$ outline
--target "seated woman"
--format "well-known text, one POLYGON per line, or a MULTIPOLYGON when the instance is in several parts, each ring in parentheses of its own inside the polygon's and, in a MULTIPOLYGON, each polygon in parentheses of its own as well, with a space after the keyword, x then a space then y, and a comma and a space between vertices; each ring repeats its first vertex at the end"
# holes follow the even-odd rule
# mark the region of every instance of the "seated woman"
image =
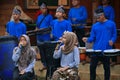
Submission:
POLYGON ((62 66, 59 68, 53 73, 52 80, 60 80, 58 79, 67 80, 65 79, 74 80, 79 80, 78 71, 78 66, 80 62, 79 54, 79 50, 77 46, 78 43, 76 34, 72 32, 64 32, 63 36, 62 37, 62 42, 64 43, 59 49, 59 46, 56 47, 54 53, 53 57, 56 59, 59 58, 61 59, 60 65, 62 66))
POLYGON ((30 40, 28 36, 26 35, 22 35, 20 38, 19 44, 17 48, 16 46, 13 51, 13 55, 12 58, 16 66, 13 73, 13 80, 32 80, 32 79, 34 75, 33 70, 35 63, 35 56, 36 54, 34 50, 31 46, 30 44, 30 40))

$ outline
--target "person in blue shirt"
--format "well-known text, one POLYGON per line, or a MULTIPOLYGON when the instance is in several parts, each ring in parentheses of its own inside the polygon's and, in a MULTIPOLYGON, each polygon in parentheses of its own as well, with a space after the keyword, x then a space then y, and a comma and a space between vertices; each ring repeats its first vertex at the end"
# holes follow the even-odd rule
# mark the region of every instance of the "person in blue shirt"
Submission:
POLYGON ((62 40, 60 40, 64 43, 59 49, 59 46, 56 46, 53 56, 53 58, 57 59, 60 58, 60 67, 53 73, 52 80, 59 80, 59 79, 63 80, 67 80, 67 77, 69 79, 68 80, 79 80, 78 77, 78 68, 80 61, 79 54, 79 50, 77 46, 78 42, 77 37, 75 33, 66 31, 66 33, 65 31, 62 37, 62 40), (66 76, 70 76, 68 77, 66 76))
POLYGON ((7 35, 16 36, 14 37, 21 38, 19 37, 23 34, 26 34, 26 25, 19 20, 20 19, 21 11, 18 9, 14 9, 13 11, 13 15, 12 13, 14 21, 11 21, 6 24, 6 29, 7 35))
POLYGON ((105 15, 105 17, 109 20, 110 20, 114 21, 115 19, 115 15, 114 8, 110 5, 108 4, 110 4, 110 0, 102 0, 102 5, 97 7, 99 8, 103 8, 105 15))
MULTIPOLYGON (((115 21, 115 14, 114 9, 110 4, 110 0, 102 0, 102 5, 97 7, 99 8, 103 8, 105 15, 105 17, 109 20, 115 21)), ((117 61, 117 57, 116 56, 112 56, 111 59, 111 66, 114 66, 115 65, 117 61)), ((115 45, 113 45, 113 48, 115 48, 115 45)))
POLYGON ((96 54, 91 55, 90 70, 90 80, 96 80, 96 68, 99 61, 101 61, 103 63, 104 71, 104 80, 110 80, 110 57, 108 56, 104 56, 103 54, 104 50, 111 49, 112 49, 112 47, 116 40, 117 36, 116 28, 116 24, 113 21, 106 19, 103 9, 99 9, 99 8, 94 12, 96 13, 97 21, 95 24, 93 24, 90 36, 89 38, 85 38, 84 36, 83 41, 86 42, 90 42, 88 43, 94 42, 93 49, 96 50, 100 50, 102 51, 101 54, 98 55, 96 54))
MULTIPOLYGON (((52 15, 49 14, 49 12, 48 12, 47 4, 44 2, 40 5, 40 8, 42 13, 38 17, 36 23, 37 27, 36 27, 36 31, 37 29, 45 29, 45 28, 50 28, 50 23, 53 19, 52 15)), ((42 46, 45 46, 40 43, 46 42, 45 41, 50 41, 52 39, 50 38, 50 33, 45 33, 45 34, 37 34, 37 45, 40 45, 39 49, 40 49, 41 60, 43 64, 43 68, 39 69, 40 71, 42 71, 46 69, 46 66, 47 64, 46 64, 46 57, 44 52, 44 48, 42 46), (41 44, 41 45, 40 45, 41 44)))
MULTIPOLYGON (((42 3, 40 7, 42 13, 37 17, 37 21, 36 22, 37 28, 35 29, 39 29, 48 28, 50 27, 50 22, 51 22, 53 18, 52 15, 50 15, 48 11, 47 4, 46 3, 42 3)), ((50 41, 50 33, 45 33, 47 34, 37 34, 37 40, 38 44, 40 42, 46 41, 50 41)))
POLYGON ((85 26, 87 19, 87 11, 85 6, 80 5, 80 0, 72 0, 72 4, 73 6, 69 11, 68 18, 71 23, 73 28, 73 32, 76 32, 76 36, 77 35, 80 46, 83 47, 85 46, 85 44, 82 40, 82 36, 83 37, 85 33, 84 26, 85 28, 84 24, 85 26))
POLYGON ((64 16, 65 14, 64 8, 61 6, 59 6, 56 11, 56 15, 54 15, 58 18, 54 20, 51 22, 52 34, 52 36, 53 40, 58 41, 60 37, 62 37, 64 31, 72 31, 72 28, 70 22, 69 22, 63 18, 66 16, 64 16))
POLYGON ((33 48, 32 48, 30 44, 30 40, 28 36, 27 35, 23 35, 20 37, 19 44, 19 45, 13 49, 13 51, 12 60, 13 60, 15 64, 15 68, 13 72, 13 80, 34 80, 32 79, 34 75, 34 74, 33 70, 35 65, 36 53, 33 48))

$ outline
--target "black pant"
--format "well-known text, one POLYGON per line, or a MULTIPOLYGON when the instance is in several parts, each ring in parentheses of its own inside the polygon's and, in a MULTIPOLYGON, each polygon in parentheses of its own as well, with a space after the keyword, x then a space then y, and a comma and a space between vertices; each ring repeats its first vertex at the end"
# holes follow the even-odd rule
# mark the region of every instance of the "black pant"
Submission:
POLYGON ((93 57, 92 55, 90 65, 90 80, 96 80, 96 68, 99 61, 101 61, 103 63, 104 73, 104 80, 110 80, 110 58, 109 57, 101 56, 95 56, 93 57))
POLYGON ((18 69, 18 68, 17 66, 14 70, 13 75, 13 80, 33 80, 34 74, 30 72, 27 72, 22 75, 18 74, 20 73, 18 69))
POLYGON ((81 47, 85 47, 85 44, 82 40, 82 39, 85 35, 85 31, 84 28, 79 29, 81 28, 77 28, 73 30, 75 31, 78 38, 79 43, 81 47))
POLYGON ((46 57, 45 50, 46 50, 44 42, 39 42, 38 40, 37 45, 40 45, 38 47, 40 51, 41 61, 45 68, 46 67, 47 67, 46 61, 46 57))

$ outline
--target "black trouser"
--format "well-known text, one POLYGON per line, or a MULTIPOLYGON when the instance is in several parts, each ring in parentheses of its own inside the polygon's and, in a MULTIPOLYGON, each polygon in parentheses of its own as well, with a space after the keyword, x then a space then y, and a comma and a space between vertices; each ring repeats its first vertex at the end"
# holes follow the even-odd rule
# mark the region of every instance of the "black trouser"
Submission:
POLYGON ((75 31, 78 38, 79 43, 81 47, 85 47, 85 44, 82 40, 82 39, 85 35, 85 31, 84 28, 77 28, 73 30, 75 31))
POLYGON ((37 45, 38 47, 40 51, 41 61, 45 68, 46 67, 47 67, 46 61, 46 57, 45 50, 46 49, 45 46, 44 42, 39 42, 38 40, 37 45), (40 46, 38 46, 38 45, 39 45, 40 46))
POLYGON ((30 72, 25 73, 22 75, 18 74, 20 73, 18 69, 18 68, 17 66, 14 70, 13 75, 13 80, 33 80, 34 74, 30 72))
POLYGON ((95 56, 93 57, 92 55, 90 65, 90 80, 96 80, 96 68, 99 61, 101 61, 103 63, 104 73, 104 80, 110 80, 110 58, 109 57, 101 56, 95 56))

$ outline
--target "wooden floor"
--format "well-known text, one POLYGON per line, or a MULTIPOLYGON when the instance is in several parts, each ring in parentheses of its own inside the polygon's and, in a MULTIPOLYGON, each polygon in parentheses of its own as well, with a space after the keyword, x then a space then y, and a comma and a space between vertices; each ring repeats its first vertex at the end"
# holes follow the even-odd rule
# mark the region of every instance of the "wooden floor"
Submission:
MULTIPOLYGON (((90 80, 90 76, 89 67, 90 64, 88 63, 84 65, 80 64, 79 67, 79 75, 81 79, 82 80, 90 80)), ((38 70, 44 66, 41 64, 41 61, 36 61, 35 70, 36 75, 38 76, 38 80, 45 80, 46 72, 46 70, 45 70, 41 72, 38 70)), ((111 80, 120 80, 120 64, 117 64, 119 65, 115 65, 114 67, 111 67, 111 80)), ((104 72, 102 64, 98 66, 96 71, 97 73, 96 79, 97 78, 96 80, 104 80, 104 73, 103 75, 104 72)))

